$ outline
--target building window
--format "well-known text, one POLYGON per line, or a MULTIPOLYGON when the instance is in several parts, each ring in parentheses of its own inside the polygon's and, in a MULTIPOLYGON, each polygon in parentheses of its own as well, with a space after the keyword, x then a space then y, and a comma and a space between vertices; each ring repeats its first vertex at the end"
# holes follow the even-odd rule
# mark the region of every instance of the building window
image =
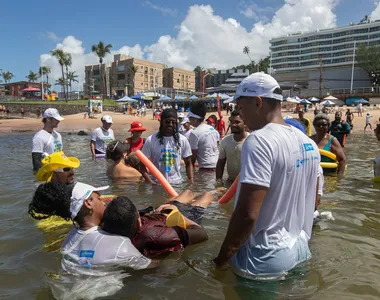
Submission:
POLYGON ((99 75, 99 70, 93 70, 93 75, 95 76, 99 75))
POLYGON ((119 72, 124 72, 125 70, 125 65, 118 65, 117 70, 119 72))
POLYGON ((118 74, 117 76, 117 80, 125 80, 125 74, 118 74))

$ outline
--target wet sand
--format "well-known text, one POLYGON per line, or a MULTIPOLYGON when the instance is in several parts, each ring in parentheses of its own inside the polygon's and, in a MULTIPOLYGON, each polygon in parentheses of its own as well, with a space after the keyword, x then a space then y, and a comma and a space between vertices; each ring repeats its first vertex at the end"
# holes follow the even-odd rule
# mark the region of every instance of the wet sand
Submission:
MULTIPOLYGON (((105 112, 96 116, 96 119, 84 119, 84 113, 64 116, 65 120, 60 123, 57 130, 60 132, 77 132, 80 130, 90 132, 101 124, 100 118, 104 115, 111 115, 113 119, 113 125, 112 127, 116 134, 120 133, 124 133, 128 131, 130 127, 130 123, 137 120, 141 121, 149 133, 159 129, 159 122, 152 119, 152 113, 149 109, 145 117, 138 117, 120 113, 112 112, 105 112)), ((20 119, 0 119, 0 133, 15 132, 35 132, 42 128, 42 124, 41 119, 31 118, 26 118, 20 119)), ((358 117, 356 112, 355 115, 353 133, 362 133, 365 125, 365 113, 370 112, 372 116, 371 121, 373 128, 376 128, 376 123, 380 117, 380 110, 368 110, 363 113, 363 117, 358 117)), ((289 115, 297 119, 298 115, 287 111, 283 111, 283 116, 289 115)), ((310 111, 304 115, 312 121, 314 117, 313 111, 310 111)), ((223 112, 226 125, 228 127, 228 117, 225 111, 223 112)), ((334 114, 330 113, 330 120, 334 120, 334 114)), ((214 114, 217 115, 216 111, 215 113, 209 113, 208 115, 214 114)), ((369 133, 370 129, 367 129, 367 133, 369 133)))

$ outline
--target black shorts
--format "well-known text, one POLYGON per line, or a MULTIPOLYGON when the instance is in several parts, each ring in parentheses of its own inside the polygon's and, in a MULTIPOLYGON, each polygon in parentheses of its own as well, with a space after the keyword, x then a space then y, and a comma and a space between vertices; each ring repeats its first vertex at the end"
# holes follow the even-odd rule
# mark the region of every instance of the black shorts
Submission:
POLYGON ((198 224, 200 224, 201 219, 202 219, 206 209, 202 207, 198 206, 193 206, 184 204, 178 201, 175 200, 168 203, 169 204, 175 205, 181 213, 183 215, 187 218, 194 222, 198 224))

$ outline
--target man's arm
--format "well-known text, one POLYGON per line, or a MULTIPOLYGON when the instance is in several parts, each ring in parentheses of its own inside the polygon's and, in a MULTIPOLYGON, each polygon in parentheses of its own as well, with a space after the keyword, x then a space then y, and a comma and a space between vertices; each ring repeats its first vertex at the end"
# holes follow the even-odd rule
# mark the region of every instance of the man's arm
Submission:
POLYGON ((331 152, 333 152, 336 156, 336 158, 338 162, 338 174, 343 174, 345 170, 346 162, 346 157, 344 151, 337 138, 335 138, 332 140, 331 147, 331 152))
POLYGON ((90 150, 92 155, 92 159, 96 158, 95 157, 95 142, 91 140, 90 143, 90 150))
POLYGON ((226 162, 227 161, 225 157, 224 159, 219 158, 217 162, 216 169, 216 178, 217 180, 221 180, 223 177, 224 170, 226 162))
POLYGON ((239 197, 236 207, 231 217, 226 236, 221 248, 218 256, 214 260, 214 261, 218 267, 222 267, 226 265, 231 258, 246 241, 254 229, 255 222, 256 222, 263 202, 267 193, 268 188, 256 185, 246 183, 242 183, 241 186, 239 197))
POLYGON ((184 158, 184 159, 186 170, 187 175, 189 182, 189 184, 193 184, 194 178, 194 167, 192 161, 192 156, 188 156, 190 157, 184 158))
POLYGON ((43 158, 43 153, 41 153, 33 152, 32 155, 33 171, 37 172, 42 166, 42 162, 41 161, 43 158))
POLYGON ((198 150, 192 149, 192 153, 191 160, 193 165, 194 165, 197 159, 197 156, 198 150))

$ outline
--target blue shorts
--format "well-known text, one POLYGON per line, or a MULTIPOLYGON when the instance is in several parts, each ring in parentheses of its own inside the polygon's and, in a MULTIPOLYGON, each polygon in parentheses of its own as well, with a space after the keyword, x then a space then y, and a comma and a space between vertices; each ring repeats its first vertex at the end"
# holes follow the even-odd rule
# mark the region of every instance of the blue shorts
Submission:
POLYGON ((170 204, 175 205, 181 213, 183 215, 187 218, 194 222, 198 224, 200 224, 201 219, 202 219, 206 209, 202 207, 198 206, 193 206, 184 204, 178 201, 175 200, 170 202, 170 204))

